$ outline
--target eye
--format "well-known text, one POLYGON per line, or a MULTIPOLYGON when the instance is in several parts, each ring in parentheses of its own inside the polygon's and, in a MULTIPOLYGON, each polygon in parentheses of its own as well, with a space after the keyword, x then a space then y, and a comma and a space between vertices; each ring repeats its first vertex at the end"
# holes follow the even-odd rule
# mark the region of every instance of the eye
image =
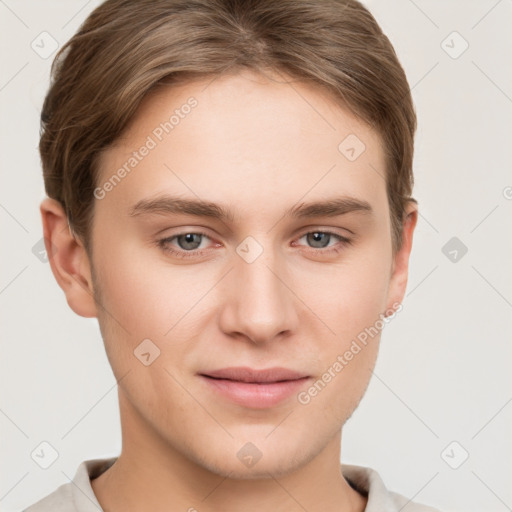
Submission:
POLYGON ((199 232, 186 232, 162 239, 157 241, 157 245, 165 252, 177 258, 184 258, 200 256, 204 254, 204 248, 198 250, 199 247, 204 240, 204 238, 210 238, 205 233, 199 232), (175 239, 177 246, 172 244, 175 239))
POLYGON ((316 231, 314 232, 310 232, 302 236, 301 238, 305 237, 308 243, 312 243, 314 248, 325 248, 330 243, 331 239, 334 234, 327 232, 316 231))
POLYGON ((306 239, 306 243, 310 245, 311 251, 315 254, 323 255, 340 252, 345 246, 351 244, 352 240, 339 234, 328 231, 322 231, 314 231, 308 232, 301 236, 298 240, 306 239), (331 245, 329 245, 331 241, 338 242, 331 245))
POLYGON ((202 237, 207 236, 201 233, 184 233, 186 234, 177 235, 172 238, 176 238, 177 242, 181 249, 188 250, 194 250, 198 248, 202 241, 202 237))

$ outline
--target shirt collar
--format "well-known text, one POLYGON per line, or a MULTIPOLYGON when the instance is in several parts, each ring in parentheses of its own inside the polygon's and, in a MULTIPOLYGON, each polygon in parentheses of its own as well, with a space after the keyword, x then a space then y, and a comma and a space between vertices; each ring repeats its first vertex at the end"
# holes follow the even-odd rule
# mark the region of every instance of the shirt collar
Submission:
MULTIPOLYGON (((346 464, 341 464, 341 472, 349 484, 368 499, 365 512, 396 512, 397 508, 387 488, 378 473, 370 468, 346 464)), ((108 469, 116 461, 117 457, 102 459, 92 459, 84 461, 80 464, 72 481, 72 494, 76 509, 80 512, 104 512, 93 491, 90 480, 98 476, 108 469)))
POLYGON ((342 474, 351 486, 360 493, 367 497, 368 501, 364 512, 397 512, 397 508, 391 495, 377 471, 370 468, 360 466, 345 464, 341 464, 342 474))

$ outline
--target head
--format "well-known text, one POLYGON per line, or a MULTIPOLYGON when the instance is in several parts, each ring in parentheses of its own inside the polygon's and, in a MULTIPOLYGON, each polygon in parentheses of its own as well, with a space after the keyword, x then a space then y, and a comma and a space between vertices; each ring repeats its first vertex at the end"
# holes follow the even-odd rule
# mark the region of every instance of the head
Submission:
POLYGON ((288 472, 314 458, 336 437, 364 394, 374 366, 382 327, 400 306, 407 282, 408 262, 417 212, 412 193, 413 143, 416 121, 407 80, 391 45, 369 12, 357 1, 181 0, 108 1, 98 7, 59 53, 52 68, 52 83, 43 107, 40 149, 47 195, 41 209, 52 269, 73 311, 84 317, 98 317, 107 355, 119 385, 122 416, 159 439, 165 449, 218 473, 250 477, 288 472), (224 397, 203 376, 225 367, 258 368, 285 367, 305 376, 292 396, 263 407, 224 397), (256 465, 247 468, 236 455, 249 442, 264 455, 256 465))

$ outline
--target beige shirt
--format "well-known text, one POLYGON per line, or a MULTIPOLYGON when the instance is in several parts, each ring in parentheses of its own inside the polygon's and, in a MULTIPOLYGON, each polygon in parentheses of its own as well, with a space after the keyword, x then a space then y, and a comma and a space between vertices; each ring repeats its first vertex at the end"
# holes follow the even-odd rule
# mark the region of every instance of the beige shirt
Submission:
MULTIPOLYGON (((96 459, 83 461, 78 467, 72 482, 61 485, 53 492, 27 508, 22 512, 104 512, 93 491, 90 480, 98 476, 109 468, 115 461, 117 457, 107 459, 96 459)), ((365 512, 439 512, 439 510, 413 502, 401 495, 388 491, 379 475, 375 470, 360 466, 341 464, 342 473, 350 485, 362 494, 367 496, 368 500, 365 512)))

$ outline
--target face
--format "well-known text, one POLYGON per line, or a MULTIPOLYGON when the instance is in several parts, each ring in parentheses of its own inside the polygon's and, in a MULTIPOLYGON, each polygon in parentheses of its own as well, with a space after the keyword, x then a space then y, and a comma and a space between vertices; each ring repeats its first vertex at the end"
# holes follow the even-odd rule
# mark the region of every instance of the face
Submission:
POLYGON ((266 474, 282 475, 310 461, 332 442, 363 396, 375 363, 383 317, 398 307, 405 284, 402 270, 392 252, 384 157, 379 136, 317 89, 296 82, 291 86, 261 75, 246 72, 159 90, 145 99, 126 134, 101 155, 94 210, 92 268, 97 313, 110 363, 118 381, 124 429, 141 428, 160 443, 163 451, 171 450, 219 474, 250 478, 266 474))

